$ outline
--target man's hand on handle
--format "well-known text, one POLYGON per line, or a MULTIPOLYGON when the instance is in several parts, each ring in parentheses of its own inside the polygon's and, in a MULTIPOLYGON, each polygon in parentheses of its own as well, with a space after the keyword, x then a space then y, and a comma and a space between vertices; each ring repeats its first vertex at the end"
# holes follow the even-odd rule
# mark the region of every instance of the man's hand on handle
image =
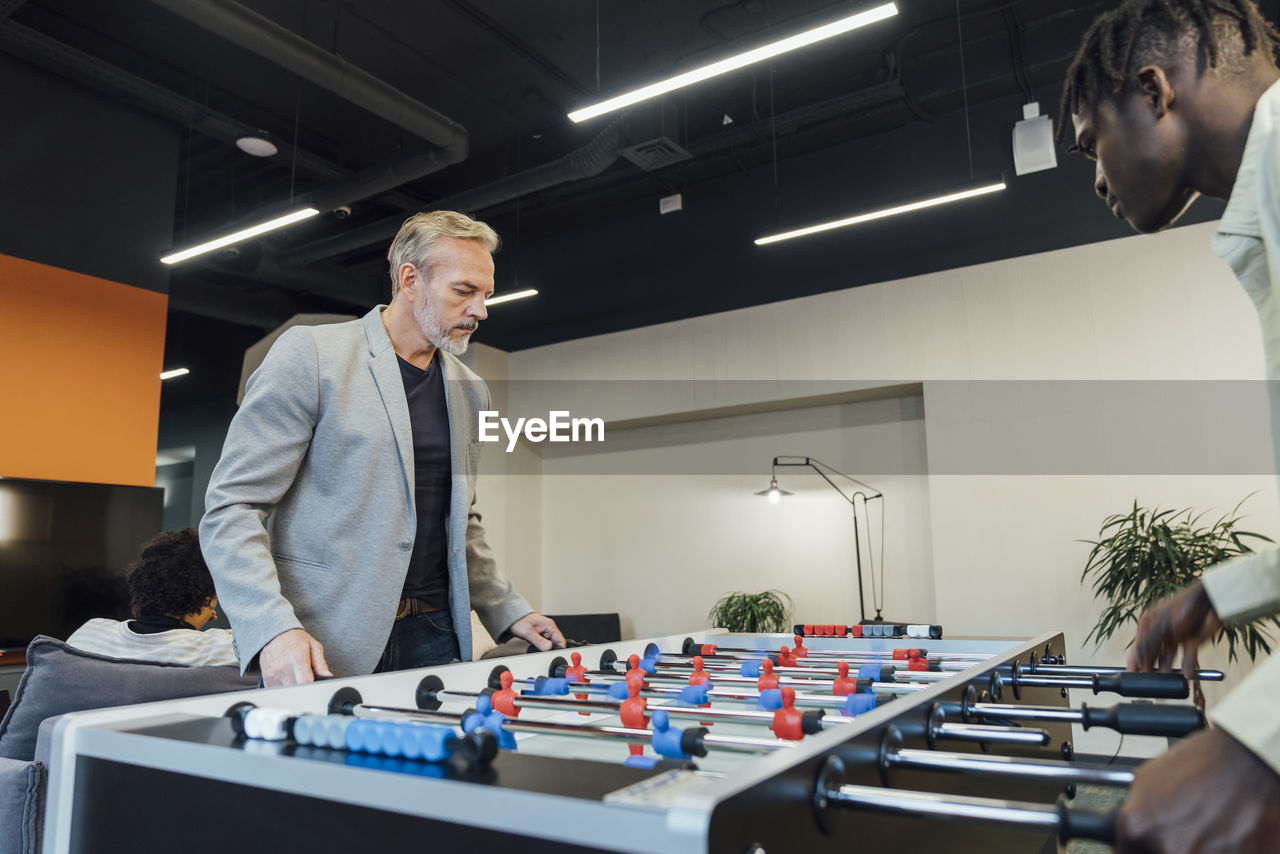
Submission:
POLYGON ((1232 852, 1236 854, 1260 854, 1275 851, 1280 835, 1280 776, 1258 757, 1220 729, 1195 734, 1140 766, 1124 803, 1117 826, 1116 854, 1192 854, 1196 852, 1232 852))
POLYGON ((332 677, 324 656, 324 647, 304 630, 299 628, 286 631, 272 639, 259 653, 259 661, 264 687, 276 687, 313 682, 317 676, 332 677))
POLYGON ((1135 639, 1127 659, 1127 668, 1131 671, 1171 670, 1178 647, 1182 648, 1182 671, 1191 680, 1198 668, 1198 649, 1201 644, 1210 639, 1222 628, 1222 624, 1201 582, 1197 581, 1180 592, 1162 601, 1144 613, 1139 620, 1135 639))
POLYGON ((541 651, 547 651, 555 647, 566 647, 565 639, 553 620, 538 613, 532 612, 522 617, 510 626, 507 630, 513 635, 523 639, 535 646, 541 651))

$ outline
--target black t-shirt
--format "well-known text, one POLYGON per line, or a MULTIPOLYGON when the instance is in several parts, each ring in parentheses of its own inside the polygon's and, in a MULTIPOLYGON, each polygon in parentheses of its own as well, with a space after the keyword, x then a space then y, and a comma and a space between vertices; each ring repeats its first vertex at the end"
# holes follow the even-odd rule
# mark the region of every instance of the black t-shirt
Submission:
POLYGON ((403 596, 422 598, 429 606, 440 608, 448 607, 448 580, 446 523, 450 505, 452 472, 450 429, 439 356, 433 358, 426 370, 421 370, 397 356, 408 404, 413 437, 417 530, 404 587, 403 596))
POLYGON ((131 620, 126 623, 127 627, 135 634, 152 634, 177 629, 186 629, 196 631, 195 627, 183 620, 166 615, 148 615, 131 620))

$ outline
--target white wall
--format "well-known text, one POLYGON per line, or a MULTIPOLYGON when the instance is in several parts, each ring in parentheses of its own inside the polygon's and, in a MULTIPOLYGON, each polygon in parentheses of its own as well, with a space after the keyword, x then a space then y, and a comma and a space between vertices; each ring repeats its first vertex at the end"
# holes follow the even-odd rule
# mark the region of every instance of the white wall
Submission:
MULTIPOLYGON (((618 609, 638 637, 704 628, 709 608, 726 591, 780 589, 794 599, 797 617, 807 622, 846 623, 859 621, 851 506, 814 473, 780 469, 779 484, 796 494, 774 506, 755 493, 769 486, 769 461, 777 454, 810 455, 842 471, 862 471, 857 461, 892 454, 921 470, 925 455, 922 413, 917 397, 913 407, 894 399, 730 417, 629 430, 621 441, 635 449, 542 459, 543 573, 556 581, 544 591, 548 607, 559 613, 618 609)), ((886 616, 924 622, 934 617, 927 481, 923 475, 897 474, 874 478, 874 485, 886 493, 887 513, 875 501, 869 506, 871 546, 877 569, 886 561, 886 616)), ((869 616, 873 600, 869 585, 865 591, 869 616)), ((869 564, 863 582, 871 584, 869 564)))
MULTIPOLYGON (((518 352, 506 358, 510 405, 530 415, 555 396, 544 381, 557 381, 577 416, 705 418, 716 406, 800 399, 805 381, 824 381, 829 390, 923 381, 923 423, 906 417, 880 432, 877 442, 924 451, 923 466, 898 457, 871 467, 840 452, 863 441, 867 426, 810 430, 786 417, 751 438, 737 438, 718 421, 692 442, 693 425, 658 427, 639 456, 541 454, 541 486, 536 498, 529 475, 485 491, 483 502, 505 491, 504 524, 531 539, 505 538, 505 557, 538 581, 548 610, 618 610, 645 636, 695 629, 718 592, 760 585, 786 587, 800 603, 797 618, 813 622, 848 597, 836 568, 849 565, 849 536, 838 500, 806 487, 780 531, 775 513, 743 496, 765 476, 696 474, 646 479, 618 463, 675 471, 675 464, 718 454, 734 466, 781 453, 808 453, 884 488, 889 500, 889 590, 911 592, 905 603, 889 599, 888 616, 929 611, 951 634, 1022 635, 1062 629, 1072 660, 1119 664, 1127 638, 1095 650, 1081 645, 1099 609, 1079 575, 1101 519, 1133 503, 1230 509, 1244 494, 1259 492, 1246 506, 1251 529, 1280 535, 1280 510, 1260 385, 1173 381, 1259 380, 1262 376, 1261 341, 1253 308, 1227 268, 1208 248, 1213 225, 1201 225, 852 289, 518 352), (576 465, 600 465, 601 475, 564 474, 576 465), (576 397, 562 381, 604 380, 606 385, 576 385, 576 397)), ((1111 752, 1115 741, 1089 732, 1077 746, 1084 752, 1111 752)), ((1150 749, 1130 738, 1124 753, 1150 749)))

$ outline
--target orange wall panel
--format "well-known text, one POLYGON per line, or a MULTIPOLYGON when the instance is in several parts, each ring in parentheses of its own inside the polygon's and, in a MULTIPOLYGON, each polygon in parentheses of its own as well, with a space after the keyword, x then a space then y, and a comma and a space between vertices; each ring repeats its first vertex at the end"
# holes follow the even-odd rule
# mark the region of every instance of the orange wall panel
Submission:
POLYGON ((0 476, 153 486, 167 303, 166 295, 0 254, 0 476))

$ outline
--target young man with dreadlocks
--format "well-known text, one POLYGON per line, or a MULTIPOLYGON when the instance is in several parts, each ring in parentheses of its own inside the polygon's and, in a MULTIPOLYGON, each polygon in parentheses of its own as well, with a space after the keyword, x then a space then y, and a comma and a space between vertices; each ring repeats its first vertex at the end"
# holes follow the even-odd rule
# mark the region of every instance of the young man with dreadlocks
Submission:
MULTIPOLYGON (((1169 227, 1200 194, 1229 201, 1212 246, 1231 267, 1255 303, 1260 316, 1274 413, 1280 413, 1280 230, 1280 70, 1276 64, 1280 38, 1251 0, 1127 0, 1094 22, 1069 69, 1060 115, 1073 118, 1077 150, 1096 161, 1095 190, 1115 215, 1145 233, 1169 227)), ((1262 852, 1280 849, 1280 660, 1264 662, 1209 715, 1216 728, 1189 738, 1140 767, 1120 815, 1117 851, 1167 852, 1202 851, 1262 852)), ((1143 614, 1129 659, 1129 669, 1168 669, 1181 646, 1184 672, 1197 669, 1197 649, 1226 623, 1280 613, 1280 549, 1240 557, 1206 572, 1202 580, 1143 614)), ((1271 425, 1280 461, 1280 419, 1271 425)))

